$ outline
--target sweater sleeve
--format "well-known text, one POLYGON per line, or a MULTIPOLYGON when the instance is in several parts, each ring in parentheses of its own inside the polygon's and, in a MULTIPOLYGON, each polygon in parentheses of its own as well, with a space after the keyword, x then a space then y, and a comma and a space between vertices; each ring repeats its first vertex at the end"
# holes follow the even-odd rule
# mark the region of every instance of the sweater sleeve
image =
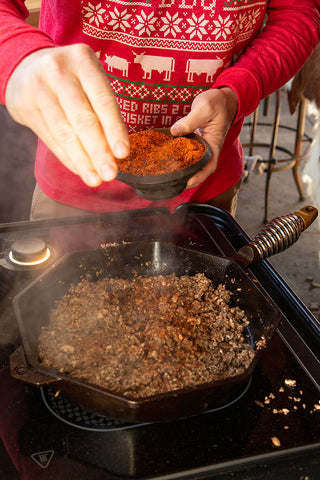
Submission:
POLYGON ((320 0, 270 0, 267 13, 267 20, 265 26, 261 32, 250 44, 235 63, 220 74, 213 87, 218 88, 225 86, 232 88, 238 96, 239 106, 236 120, 248 115, 254 111, 261 100, 281 87, 297 73, 310 56, 319 41, 320 35, 320 0))
POLYGON ((24 19, 28 16, 28 11, 22 0, 1 0, 0 5, 0 103, 5 104, 5 94, 6 86, 11 74, 20 61, 29 54, 38 49, 54 46, 55 44, 51 38, 43 32, 38 29, 27 24, 24 19))

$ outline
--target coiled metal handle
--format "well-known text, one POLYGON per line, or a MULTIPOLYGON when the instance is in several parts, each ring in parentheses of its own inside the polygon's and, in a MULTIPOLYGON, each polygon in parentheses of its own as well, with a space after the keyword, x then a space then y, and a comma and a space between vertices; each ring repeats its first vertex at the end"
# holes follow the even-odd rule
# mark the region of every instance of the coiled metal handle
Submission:
POLYGON ((275 218, 266 224, 262 230, 250 241, 248 245, 254 246, 258 251, 261 260, 269 257, 287 249, 294 243, 296 242, 305 228, 304 222, 296 213, 289 215, 275 218))
POLYGON ((234 257, 236 261, 244 266, 248 265, 272 256, 287 249, 298 240, 301 234, 318 216, 318 212, 316 208, 311 206, 307 206, 297 211, 288 215, 275 218, 267 223, 250 242, 240 249, 234 257))

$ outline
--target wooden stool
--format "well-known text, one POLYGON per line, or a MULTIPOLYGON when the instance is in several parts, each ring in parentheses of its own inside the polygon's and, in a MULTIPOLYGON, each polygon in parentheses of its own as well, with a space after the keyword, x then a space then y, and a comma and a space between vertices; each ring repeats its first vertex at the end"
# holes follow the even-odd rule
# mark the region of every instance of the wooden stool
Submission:
POLYGON ((266 117, 269 115, 270 104, 272 99, 270 96, 265 99, 252 114, 250 120, 243 125, 249 128, 249 142, 242 144, 245 154, 250 156, 254 155, 256 150, 268 151, 269 152, 265 155, 260 152, 262 159, 257 161, 266 165, 264 172, 266 173, 265 196, 264 223, 268 222, 269 204, 269 194, 271 177, 273 173, 282 171, 292 169, 294 179, 298 192, 300 200, 304 200, 304 195, 299 170, 301 162, 309 153, 312 138, 305 134, 306 100, 302 99, 299 105, 297 117, 297 122, 295 127, 291 127, 280 123, 281 109, 281 91, 279 90, 272 94, 275 98, 275 104, 272 122, 265 122, 258 120, 258 116, 261 105, 263 108, 263 116, 266 117), (280 131, 293 133, 293 144, 292 149, 280 145, 278 141, 278 136, 280 131), (271 131, 269 143, 263 141, 259 141, 259 129, 264 129, 263 133, 268 126, 271 131), (280 158, 276 158, 276 152, 280 152, 280 158))

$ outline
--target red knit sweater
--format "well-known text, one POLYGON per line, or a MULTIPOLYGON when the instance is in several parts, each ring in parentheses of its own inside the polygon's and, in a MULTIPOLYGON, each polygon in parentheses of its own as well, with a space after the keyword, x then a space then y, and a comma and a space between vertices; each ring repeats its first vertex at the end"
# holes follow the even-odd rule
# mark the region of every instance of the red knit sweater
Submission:
MULTIPOLYGON (((320 0, 184 0, 177 2, 173 0, 110 1, 100 0, 42 0, 40 31, 28 25, 22 20, 27 14, 23 0, 0 0, 0 99, 4 103, 6 85, 12 71, 21 59, 33 51, 43 47, 83 42, 89 44, 100 58, 120 105, 124 120, 130 133, 141 129, 172 125, 175 120, 189 112, 192 100, 200 92, 211 87, 229 86, 236 92, 239 102, 238 115, 229 131, 219 159, 217 170, 198 187, 186 191, 176 198, 156 204, 173 208, 184 201, 205 202, 234 185, 242 176, 242 151, 239 139, 243 118, 256 108, 261 99, 282 86, 299 70, 318 42, 320 26, 319 16, 320 0), (267 23, 263 27, 267 13, 267 23)), ((81 208, 100 212, 151 206, 151 202, 139 198, 133 189, 118 181, 106 182, 95 188, 90 188, 59 162, 43 143, 39 142, 35 168, 36 179, 44 192, 57 201, 81 208)))

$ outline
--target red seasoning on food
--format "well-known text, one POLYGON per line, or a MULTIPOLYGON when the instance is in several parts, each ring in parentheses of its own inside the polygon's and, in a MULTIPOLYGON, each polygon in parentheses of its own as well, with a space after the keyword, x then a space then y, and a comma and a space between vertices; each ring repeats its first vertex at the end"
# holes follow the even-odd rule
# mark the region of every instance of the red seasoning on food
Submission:
POLYGON ((121 172, 140 176, 166 174, 190 167, 201 159, 205 152, 205 146, 197 140, 185 137, 173 137, 165 133, 150 129, 129 135, 130 145, 130 155, 125 159, 117 159, 118 167, 121 172))

